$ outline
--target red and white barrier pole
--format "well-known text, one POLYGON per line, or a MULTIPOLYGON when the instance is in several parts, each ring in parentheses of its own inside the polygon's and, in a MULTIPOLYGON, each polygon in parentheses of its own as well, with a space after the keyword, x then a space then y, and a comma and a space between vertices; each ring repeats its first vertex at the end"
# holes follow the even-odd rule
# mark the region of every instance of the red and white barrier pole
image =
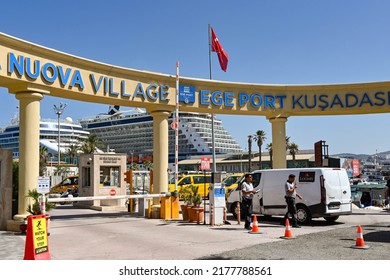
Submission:
POLYGON ((39 197, 40 207, 41 214, 46 215, 46 201, 45 194, 43 194, 39 197))

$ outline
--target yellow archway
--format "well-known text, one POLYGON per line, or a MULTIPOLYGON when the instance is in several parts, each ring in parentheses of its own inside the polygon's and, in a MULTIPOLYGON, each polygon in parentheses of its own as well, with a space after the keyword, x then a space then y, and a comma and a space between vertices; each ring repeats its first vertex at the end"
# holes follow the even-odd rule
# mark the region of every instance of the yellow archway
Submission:
MULTIPOLYGON (((155 193, 167 191, 167 178, 166 178, 168 146, 167 120, 169 113, 175 111, 175 76, 157 73, 124 68, 97 62, 56 51, 0 33, 0 86, 5 87, 20 100, 20 184, 19 188, 21 193, 27 193, 28 188, 33 186, 38 174, 39 134, 39 122, 40 100, 46 95, 88 102, 146 108, 154 118, 154 141, 154 158, 159 160, 155 163, 155 193)), ((285 149, 285 125, 289 116, 330 115, 384 113, 390 111, 390 82, 326 85, 271 85, 225 82, 184 77, 180 79, 180 110, 191 112, 264 116, 272 123, 272 135, 274 168, 282 168, 286 166, 285 149)), ((26 205, 23 199, 19 199, 19 214, 25 214, 26 205)))

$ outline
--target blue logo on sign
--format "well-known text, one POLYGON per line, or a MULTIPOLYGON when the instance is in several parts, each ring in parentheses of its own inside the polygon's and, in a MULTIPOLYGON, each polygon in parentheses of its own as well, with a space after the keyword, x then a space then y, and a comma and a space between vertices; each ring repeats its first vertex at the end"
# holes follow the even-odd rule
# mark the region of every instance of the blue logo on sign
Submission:
POLYGON ((216 188, 215 187, 214 192, 215 197, 224 197, 225 195, 225 189, 223 188, 216 188))
POLYGON ((179 88, 179 102, 183 102, 187 104, 190 103, 194 103, 195 101, 195 88, 194 86, 190 86, 180 85, 179 88))

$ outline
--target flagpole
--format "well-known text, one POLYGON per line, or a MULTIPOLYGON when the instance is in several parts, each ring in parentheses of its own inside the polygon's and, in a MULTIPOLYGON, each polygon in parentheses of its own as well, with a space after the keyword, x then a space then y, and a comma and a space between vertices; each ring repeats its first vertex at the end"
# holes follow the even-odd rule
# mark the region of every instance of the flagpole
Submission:
MULTIPOLYGON (((214 124, 214 115, 212 112, 211 116, 212 120, 211 124, 212 134, 212 163, 213 161, 212 168, 212 172, 215 173, 216 173, 216 164, 215 145, 214 124)), ((208 24, 208 28, 209 46, 209 77, 211 81, 212 79, 212 73, 211 46, 211 26, 212 25, 208 24)))
POLYGON ((208 32, 209 48, 209 79, 212 80, 212 68, 211 51, 211 26, 212 25, 208 24, 208 32))
POLYGON ((178 130, 179 122, 179 61, 177 61, 176 66, 176 91, 175 104, 176 102, 175 109, 175 115, 174 119, 175 125, 174 124, 175 132, 175 191, 179 190, 178 189, 178 137, 179 139, 178 134, 179 128, 178 130))

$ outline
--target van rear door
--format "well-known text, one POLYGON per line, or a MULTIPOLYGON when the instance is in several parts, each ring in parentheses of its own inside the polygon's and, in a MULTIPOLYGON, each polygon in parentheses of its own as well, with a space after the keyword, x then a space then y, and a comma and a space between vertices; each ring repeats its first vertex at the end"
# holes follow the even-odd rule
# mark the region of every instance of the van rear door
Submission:
POLYGON ((324 179, 325 195, 323 196, 324 202, 326 206, 325 212, 326 214, 341 213, 351 212, 351 195, 350 186, 347 173, 344 169, 324 169, 323 172, 324 179))

